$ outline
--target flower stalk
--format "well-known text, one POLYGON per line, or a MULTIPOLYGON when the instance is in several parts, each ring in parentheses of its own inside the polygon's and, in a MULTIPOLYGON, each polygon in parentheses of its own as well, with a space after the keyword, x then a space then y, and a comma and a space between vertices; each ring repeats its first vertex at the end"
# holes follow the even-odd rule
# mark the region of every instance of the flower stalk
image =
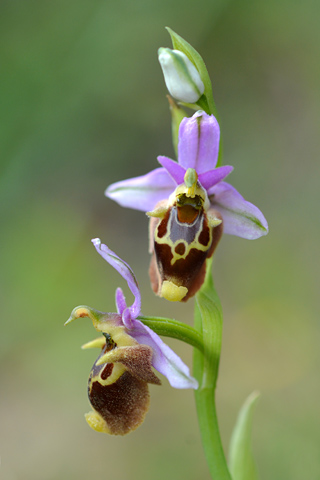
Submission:
MULTIPOLYGON (((211 269, 208 264, 206 279, 202 287, 196 296, 195 315, 195 328, 202 336, 204 344, 204 353, 194 350, 193 374, 199 383, 199 388, 195 392, 195 398, 199 424, 204 450, 211 475, 214 480, 231 480, 231 478, 224 453, 220 436, 216 409, 215 394, 219 366, 222 338, 222 331, 223 321, 221 305, 213 284, 211 269)), ((210 265, 213 260, 207 260, 210 265)))
POLYGON ((142 316, 137 317, 143 324, 147 326, 159 335, 174 338, 184 342, 194 347, 200 351, 200 352, 204 352, 204 345, 202 337, 198 331, 194 328, 188 325, 169 318, 158 317, 142 316))

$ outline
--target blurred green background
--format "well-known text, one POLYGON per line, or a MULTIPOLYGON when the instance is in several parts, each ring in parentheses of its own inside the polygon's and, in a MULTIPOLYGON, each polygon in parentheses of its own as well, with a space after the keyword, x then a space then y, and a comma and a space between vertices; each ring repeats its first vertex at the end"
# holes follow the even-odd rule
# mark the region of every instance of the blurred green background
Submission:
MULTIPOLYGON (((256 412, 253 436, 254 453, 262 480, 315 480, 320 478, 319 349, 318 292, 319 206, 319 25, 320 3, 315 1, 229 1, 189 0, 83 1, 2 0, 0 4, 1 98, 0 120, 1 166, 0 189, 1 233, 1 349, 0 472, 3 480, 65 480, 96 478, 171 480, 210 479, 199 437, 192 392, 173 390, 164 379, 162 388, 151 386, 151 407, 145 423, 134 433, 122 438, 100 435, 88 428, 83 415, 90 409, 86 394, 87 377, 97 352, 80 350, 80 345, 96 337, 88 319, 62 328, 73 307, 83 303, 104 311, 114 311, 114 287, 126 284, 96 253, 89 239, 98 236, 130 264, 138 277, 143 297, 143 313, 176 318, 191 324, 193 300, 186 305, 172 305, 153 296, 148 280, 147 219, 143 213, 125 210, 104 197, 104 188, 112 182, 147 172, 157 166, 156 155, 173 156, 166 91, 156 53, 159 46, 171 46, 166 24, 188 40, 203 55, 212 79, 224 138, 224 161, 236 167, 229 180, 250 201, 259 206, 269 221, 270 235, 253 242, 225 235, 215 255, 214 276, 226 316, 218 391, 218 407, 223 440, 227 447, 238 409, 250 391, 258 389, 263 393, 256 412)), ((191 348, 173 340, 167 342, 191 365, 191 348)))

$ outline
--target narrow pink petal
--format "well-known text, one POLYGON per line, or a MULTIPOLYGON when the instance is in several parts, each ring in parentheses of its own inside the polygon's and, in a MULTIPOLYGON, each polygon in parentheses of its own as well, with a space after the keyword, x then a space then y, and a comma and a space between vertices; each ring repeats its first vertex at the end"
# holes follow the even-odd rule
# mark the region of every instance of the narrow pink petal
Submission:
POLYGON ((219 149, 220 129, 216 118, 212 115, 207 115, 205 112, 199 111, 190 118, 184 118, 180 124, 179 133, 178 156, 179 164, 186 169, 193 168, 197 171, 198 175, 215 168, 217 162, 219 149))
POLYGON ((244 199, 236 189, 227 183, 222 182, 212 187, 208 192, 209 198, 213 207, 217 209, 222 214, 224 229, 224 233, 226 233, 249 239, 256 239, 268 233, 268 224, 262 212, 254 205, 244 199))
POLYGON ((137 281, 135 276, 130 266, 119 257, 111 250, 105 245, 100 242, 102 241, 98 238, 91 240, 97 251, 113 268, 115 268, 126 281, 131 291, 135 298, 135 300, 133 304, 130 308, 132 318, 136 318, 141 312, 141 297, 137 281))
POLYGON ((233 168, 232 166, 223 166, 206 172, 199 175, 199 180, 201 184, 204 188, 208 190, 211 186, 212 187, 221 181, 228 175, 232 172, 233 168))
POLYGON ((105 191, 105 195, 120 204, 121 206, 144 211, 151 211, 159 201, 167 199, 176 187, 175 182, 164 168, 158 168, 145 175, 117 182, 109 186, 105 191))
POLYGON ((167 157, 163 156, 158 156, 157 158, 159 163, 165 168, 168 173, 172 178, 178 186, 184 182, 184 176, 186 172, 186 171, 183 167, 173 160, 167 157))
POLYGON ((127 307, 125 297, 121 288, 117 288, 116 291, 116 302, 117 310, 118 314, 122 315, 124 311, 125 311, 127 307))

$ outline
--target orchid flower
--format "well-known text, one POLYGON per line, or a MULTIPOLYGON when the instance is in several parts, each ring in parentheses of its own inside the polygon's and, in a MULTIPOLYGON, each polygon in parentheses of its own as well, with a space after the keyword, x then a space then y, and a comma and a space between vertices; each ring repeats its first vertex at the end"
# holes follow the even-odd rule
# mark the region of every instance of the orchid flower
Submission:
POLYGON ((158 160, 162 167, 154 170, 145 175, 111 184, 105 191, 105 195, 122 206, 147 212, 153 210, 158 202, 167 199, 177 186, 183 183, 185 174, 188 168, 196 169, 200 183, 206 189, 210 203, 221 215, 223 219, 224 233, 234 235, 248 239, 256 239, 268 233, 268 224, 262 212, 250 202, 246 201, 234 187, 222 180, 234 170, 231 166, 216 167, 219 149, 220 129, 216 118, 212 115, 208 115, 202 111, 198 111, 190 118, 184 118, 179 126, 178 163, 165 156, 159 156, 158 160))
POLYGON ((174 388, 198 388, 198 383, 190 374, 189 369, 182 361, 160 338, 155 332, 145 325, 137 318, 141 313, 141 296, 135 275, 129 265, 120 258, 97 238, 92 240, 97 251, 109 264, 115 268, 126 281, 135 299, 132 305, 128 307, 121 288, 116 289, 116 299, 117 313, 104 313, 85 306, 76 307, 72 312, 70 317, 66 324, 78 318, 89 317, 97 331, 102 332, 103 336, 84 345, 83 348, 99 347, 102 351, 94 364, 89 377, 88 394, 90 402, 94 410, 86 415, 87 422, 95 430, 106 433, 123 435, 130 432, 139 426, 143 421, 149 405, 148 383, 161 384, 160 380, 153 372, 151 366, 166 377, 174 388))
POLYGON ((144 211, 152 217, 150 230, 152 259, 150 270, 151 284, 157 294, 173 301, 185 301, 197 292, 203 282, 205 274, 205 260, 211 256, 222 234, 222 229, 226 233, 249 239, 255 239, 268 233, 268 225, 266 219, 258 208, 243 198, 238 191, 224 180, 234 169, 230 166, 216 167, 219 153, 220 128, 215 117, 199 110, 190 118, 183 118, 179 128, 178 162, 164 156, 158 156, 158 162, 162 166, 145 175, 114 183, 107 188, 105 194, 123 206, 144 211))

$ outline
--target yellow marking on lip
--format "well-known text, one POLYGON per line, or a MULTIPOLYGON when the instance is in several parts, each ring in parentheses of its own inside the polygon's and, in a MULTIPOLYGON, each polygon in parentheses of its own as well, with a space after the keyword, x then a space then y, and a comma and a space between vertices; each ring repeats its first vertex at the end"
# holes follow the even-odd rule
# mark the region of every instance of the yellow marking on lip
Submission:
POLYGON ((104 367, 102 367, 100 371, 95 375, 90 378, 90 391, 91 393, 92 385, 96 382, 103 386, 106 386, 110 385, 114 383, 125 373, 126 369, 121 363, 114 363, 111 375, 109 375, 106 379, 102 379, 101 377, 101 373, 103 372, 104 367))
POLYGON ((167 280, 166 280, 162 283, 160 296, 170 301, 180 301, 186 296, 188 292, 187 288, 182 286, 178 286, 172 282, 167 280))
POLYGON ((108 428, 107 424, 99 413, 95 411, 88 412, 90 413, 85 414, 85 418, 90 427, 94 430, 98 432, 111 434, 112 433, 110 429, 108 428))
MULTIPOLYGON (((212 241, 212 228, 209 228, 209 243, 205 246, 199 242, 199 238, 202 232, 204 220, 204 216, 201 221, 200 227, 194 239, 190 244, 186 242, 183 238, 175 240, 174 244, 170 238, 171 230, 171 226, 170 221, 168 221, 166 234, 160 238, 157 233, 158 229, 155 230, 154 239, 159 244, 164 244, 169 246, 172 254, 171 265, 174 265, 175 262, 180 259, 184 259, 188 256, 191 249, 196 249, 203 252, 208 251, 211 245, 212 241), (175 249, 179 243, 183 243, 185 246, 185 252, 181 255, 176 252, 175 249)), ((172 210, 169 215, 172 216, 172 210)), ((217 224, 221 223, 220 220, 217 224)))

